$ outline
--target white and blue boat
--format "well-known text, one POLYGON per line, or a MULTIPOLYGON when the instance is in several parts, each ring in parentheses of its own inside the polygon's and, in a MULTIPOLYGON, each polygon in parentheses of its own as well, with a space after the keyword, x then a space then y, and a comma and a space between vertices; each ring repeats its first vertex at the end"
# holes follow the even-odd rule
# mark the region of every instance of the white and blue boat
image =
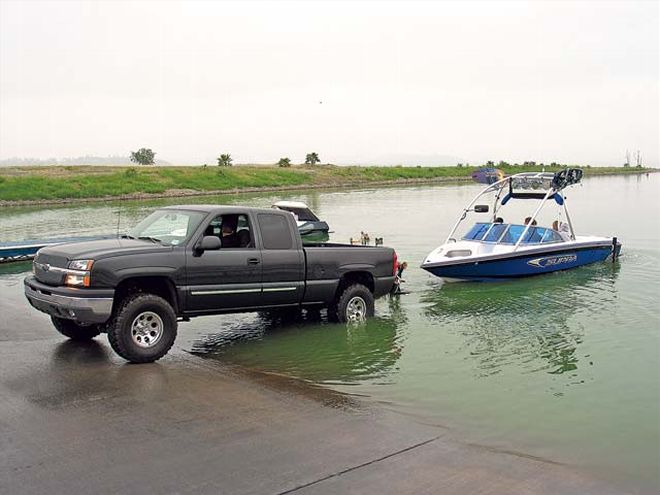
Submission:
POLYGON ((297 226, 304 244, 328 242, 329 238, 329 225, 324 221, 320 220, 314 212, 304 202, 288 201, 279 201, 271 206, 274 208, 287 211, 293 214, 296 220, 297 226))
POLYGON ((579 169, 566 169, 556 173, 520 173, 502 179, 487 186, 466 207, 443 244, 428 254, 421 267, 448 282, 459 281, 480 281, 512 279, 574 268, 604 260, 610 257, 616 260, 622 248, 616 237, 576 236, 563 193, 564 189, 580 182, 583 172, 579 169), (536 200, 538 203, 531 216, 526 218, 524 224, 505 223, 500 216, 501 208, 510 202, 519 200, 536 200), (551 227, 537 226, 537 217, 546 203, 553 203, 559 207, 558 215, 562 220, 556 220, 551 227), (463 222, 473 213, 492 213, 488 221, 476 222, 459 240, 456 235, 463 222), (488 195, 494 195, 492 212, 487 204, 476 204, 480 199, 488 195))

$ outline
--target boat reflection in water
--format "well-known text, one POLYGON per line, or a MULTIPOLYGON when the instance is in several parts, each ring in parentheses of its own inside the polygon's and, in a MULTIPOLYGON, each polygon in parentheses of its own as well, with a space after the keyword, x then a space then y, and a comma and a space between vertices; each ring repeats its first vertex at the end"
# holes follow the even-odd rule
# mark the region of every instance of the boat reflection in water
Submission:
POLYGON ((364 324, 356 326, 326 323, 318 318, 308 317, 289 322, 266 318, 251 318, 239 324, 221 323, 222 332, 208 335, 193 342, 191 352, 206 358, 216 358, 220 360, 263 371, 281 373, 323 384, 347 385, 381 380, 394 370, 402 351, 397 324, 401 321, 400 309, 395 308, 391 316, 372 318, 364 324))
POLYGON ((422 301, 428 304, 424 311, 426 316, 438 323, 438 327, 460 338, 466 359, 475 359, 479 376, 493 375, 513 366, 525 373, 543 372, 553 374, 574 373, 580 365, 593 364, 588 358, 581 364, 577 349, 583 342, 584 335, 581 320, 614 304, 617 297, 615 283, 619 269, 618 264, 600 264, 538 278, 522 279, 514 283, 471 284, 467 283, 444 285, 440 291, 436 287, 423 294, 422 301))

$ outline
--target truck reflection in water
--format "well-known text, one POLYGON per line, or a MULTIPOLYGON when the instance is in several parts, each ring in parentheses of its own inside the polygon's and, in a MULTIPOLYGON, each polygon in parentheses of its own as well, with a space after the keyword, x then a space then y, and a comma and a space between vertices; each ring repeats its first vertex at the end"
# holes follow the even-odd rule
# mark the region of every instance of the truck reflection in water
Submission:
POLYGON ((208 335, 193 342, 191 352, 206 358, 215 359, 262 371, 281 373, 317 383, 347 385, 352 383, 381 380, 394 371, 402 350, 398 325, 401 321, 401 308, 386 316, 369 319, 365 324, 357 325, 330 324, 325 322, 312 312, 292 322, 278 319, 261 317, 232 324, 222 323, 223 331, 208 335))
POLYGON ((582 268, 571 272, 561 272, 540 277, 495 283, 466 283, 450 284, 429 290, 422 296, 422 301, 430 305, 425 308, 425 315, 452 333, 461 337, 468 357, 477 361, 478 374, 483 377, 498 374, 515 362, 524 372, 544 372, 552 374, 562 374, 577 371, 578 365, 593 364, 587 355, 581 364, 577 351, 584 337, 579 320, 611 305, 617 297, 615 286, 619 265, 608 264, 582 268))

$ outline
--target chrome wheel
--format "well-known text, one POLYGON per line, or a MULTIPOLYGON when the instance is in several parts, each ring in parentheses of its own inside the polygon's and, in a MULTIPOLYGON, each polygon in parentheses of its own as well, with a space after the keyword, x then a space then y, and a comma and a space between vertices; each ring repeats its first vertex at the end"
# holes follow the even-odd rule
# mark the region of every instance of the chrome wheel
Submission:
POLYGON ((346 320, 349 322, 361 322, 366 320, 367 312, 367 306, 365 301, 362 297, 356 296, 350 299, 346 307, 346 320))
POLYGON ((160 339, 163 333, 164 324, 160 316, 153 312, 147 311, 139 314, 133 321, 131 328, 131 336, 134 343, 140 347, 145 348, 153 347, 160 339))

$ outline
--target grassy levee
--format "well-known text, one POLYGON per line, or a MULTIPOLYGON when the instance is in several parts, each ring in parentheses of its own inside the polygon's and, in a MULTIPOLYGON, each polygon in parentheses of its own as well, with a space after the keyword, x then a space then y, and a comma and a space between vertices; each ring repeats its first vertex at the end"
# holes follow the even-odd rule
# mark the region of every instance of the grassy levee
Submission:
MULTIPOLYGON (((134 197, 166 195, 181 196, 203 193, 249 190, 309 187, 332 187, 416 181, 467 179, 477 167, 393 167, 371 166, 367 167, 322 165, 313 167, 297 166, 289 168, 244 165, 232 167, 114 167, 93 166, 11 167, 0 168, 0 201, 4 204, 31 201, 52 201, 130 196, 134 197)), ((620 174, 645 172, 649 169, 589 167, 584 169, 586 175, 620 174)), ((542 171, 541 167, 504 167, 503 171, 508 174, 526 171, 542 171)), ((558 170, 562 167, 545 167, 546 171, 558 170)))

